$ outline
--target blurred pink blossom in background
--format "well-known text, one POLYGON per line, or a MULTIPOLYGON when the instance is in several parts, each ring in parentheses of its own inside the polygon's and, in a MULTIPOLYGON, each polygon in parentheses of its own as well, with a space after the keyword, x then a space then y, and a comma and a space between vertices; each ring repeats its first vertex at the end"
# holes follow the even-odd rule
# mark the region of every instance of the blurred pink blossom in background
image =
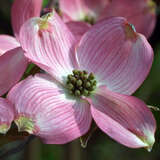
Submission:
POLYGON ((150 37, 155 27, 156 19, 156 4, 151 0, 59 0, 60 4, 60 9, 64 18, 65 21, 72 21, 70 20, 79 21, 88 21, 92 23, 101 19, 114 16, 121 16, 126 18, 130 23, 134 25, 137 31, 138 32, 144 34, 147 38, 150 37))

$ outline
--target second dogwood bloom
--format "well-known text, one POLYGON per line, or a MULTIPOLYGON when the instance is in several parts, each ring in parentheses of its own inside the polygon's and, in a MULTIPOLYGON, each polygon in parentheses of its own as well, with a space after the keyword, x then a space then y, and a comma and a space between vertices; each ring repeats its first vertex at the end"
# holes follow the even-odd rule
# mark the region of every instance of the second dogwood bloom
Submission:
POLYGON ((89 129, 93 118, 99 128, 115 140, 122 144, 133 148, 144 147, 150 149, 154 143, 154 135, 156 127, 155 121, 153 115, 144 103, 140 100, 134 97, 130 96, 142 83, 146 77, 151 67, 153 58, 153 52, 151 47, 143 35, 137 33, 129 23, 124 18, 118 17, 104 20, 96 24, 83 35, 78 44, 76 39, 55 12, 53 12, 41 18, 33 18, 26 22, 21 29, 20 34, 20 41, 23 48, 26 51, 25 56, 49 74, 39 74, 31 76, 17 84, 9 93, 8 98, 15 106, 15 122, 18 126, 19 130, 27 131, 40 137, 45 143, 62 144, 73 140, 85 134, 89 129))
POLYGON ((133 24, 138 32, 144 34, 147 38, 150 37, 155 27, 156 19, 156 4, 152 1, 154 0, 59 0, 61 12, 65 21, 75 20, 76 21, 87 21, 93 23, 94 23, 98 20, 103 18, 107 18, 115 16, 121 16, 127 18, 128 21, 133 24))

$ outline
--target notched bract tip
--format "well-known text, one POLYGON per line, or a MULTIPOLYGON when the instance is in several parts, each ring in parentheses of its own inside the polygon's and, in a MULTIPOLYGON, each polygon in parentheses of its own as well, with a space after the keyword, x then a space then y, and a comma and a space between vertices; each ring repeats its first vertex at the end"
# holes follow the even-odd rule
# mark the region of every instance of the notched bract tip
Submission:
MULTIPOLYGON (((155 142, 154 134, 153 133, 150 133, 148 132, 148 134, 146 134, 146 136, 145 137, 140 137, 141 140, 144 142, 144 144, 146 144, 146 147, 144 147, 148 152, 151 152, 152 149, 155 142)), ((147 132, 146 132, 147 133, 147 132)))
POLYGON ((1 124, 0 127, 0 134, 6 134, 10 127, 11 126, 9 126, 6 124, 1 124))
POLYGON ((49 19, 53 16, 54 12, 55 11, 52 12, 47 14, 41 17, 38 21, 39 29, 42 30, 49 30, 50 26, 49 19))
POLYGON ((153 146, 148 146, 150 147, 146 147, 146 150, 149 152, 151 152, 153 146))
POLYGON ((29 133, 29 134, 33 134, 35 129, 34 130, 35 126, 34 123, 32 119, 24 116, 21 116, 15 120, 15 122, 18 127, 18 131, 21 132, 25 131, 29 133))
POLYGON ((124 29, 126 36, 127 39, 136 39, 137 35, 136 29, 135 29, 134 25, 131 24, 127 22, 125 22, 124 27, 124 29))

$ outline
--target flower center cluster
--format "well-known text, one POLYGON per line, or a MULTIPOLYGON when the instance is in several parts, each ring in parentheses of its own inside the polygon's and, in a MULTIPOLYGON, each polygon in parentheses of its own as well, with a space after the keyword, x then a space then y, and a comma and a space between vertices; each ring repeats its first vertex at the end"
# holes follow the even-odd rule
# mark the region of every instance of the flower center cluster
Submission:
POLYGON ((69 94, 70 94, 77 97, 85 96, 87 97, 91 95, 92 91, 94 91, 96 87, 97 81, 96 82, 95 77, 93 73, 88 74, 88 72, 86 71, 72 70, 73 74, 69 74, 67 77, 67 80, 66 85, 69 92, 69 94))

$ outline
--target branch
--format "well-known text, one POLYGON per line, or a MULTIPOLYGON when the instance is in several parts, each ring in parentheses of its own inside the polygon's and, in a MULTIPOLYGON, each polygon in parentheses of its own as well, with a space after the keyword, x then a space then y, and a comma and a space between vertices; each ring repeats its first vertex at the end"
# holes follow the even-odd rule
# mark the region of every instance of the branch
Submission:
POLYGON ((25 146, 29 144, 29 143, 36 137, 32 135, 30 136, 20 144, 18 146, 7 151, 1 155, 0 156, 0 160, 4 160, 4 158, 8 157, 23 150, 25 146))

